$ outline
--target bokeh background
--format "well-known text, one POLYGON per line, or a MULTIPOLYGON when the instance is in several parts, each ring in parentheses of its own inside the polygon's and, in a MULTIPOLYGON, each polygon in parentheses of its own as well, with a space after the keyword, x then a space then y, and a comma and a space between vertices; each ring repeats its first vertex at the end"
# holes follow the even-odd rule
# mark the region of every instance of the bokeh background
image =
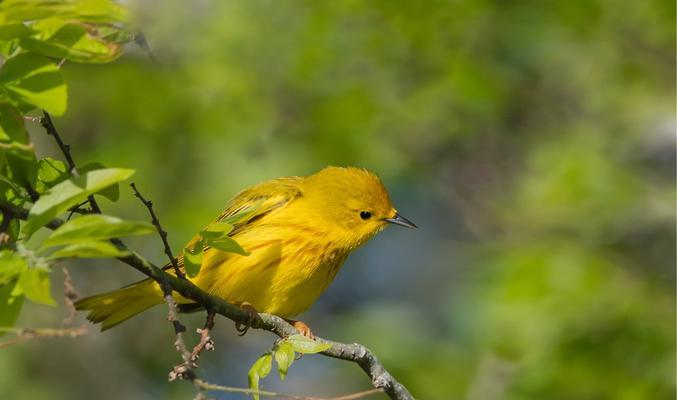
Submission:
MULTIPOLYGON (((351 256, 332 286, 303 318, 320 336, 368 345, 418 399, 671 399, 675 398, 675 3, 671 1, 357 1, 154 1, 128 1, 138 27, 144 32, 156 61, 133 43, 113 65, 64 65, 69 91, 69 112, 55 122, 81 164, 92 161, 138 170, 134 180, 155 205, 176 250, 219 212, 234 193, 256 182, 280 176, 310 174, 327 165, 356 165, 376 171, 388 185, 399 210, 421 227, 417 231, 390 228, 351 256)), ((0 394, 6 399, 190 399, 194 392, 189 382, 166 383, 167 370, 178 360, 164 308, 160 307, 109 332, 74 339, 31 341, 1 350, 0 394)), ((353 364, 307 355, 294 365, 283 383, 273 373, 263 381, 263 388, 294 394, 332 396, 370 388, 368 378, 353 364)), ((215 334, 216 351, 202 356, 199 373, 214 383, 246 387, 246 370, 274 341, 270 333, 254 331, 237 338, 231 322, 220 317, 215 334)), ((117 262, 88 261, 68 264, 80 292, 86 296, 140 279, 140 274, 117 262)), ((27 303, 18 326, 58 326, 61 317, 47 307, 27 303)), ((145 210, 126 189, 119 203, 102 203, 105 212, 133 219, 146 219, 145 210)), ((165 262, 157 236, 130 240, 134 247, 157 262, 165 262)), ((31 134, 41 155, 59 155, 48 137, 37 127, 31 134)), ((203 323, 201 314, 184 317, 191 330, 203 323)), ((215 399, 235 399, 243 396, 213 393, 215 399)), ((54 276, 54 295, 60 296, 60 277, 54 276)))

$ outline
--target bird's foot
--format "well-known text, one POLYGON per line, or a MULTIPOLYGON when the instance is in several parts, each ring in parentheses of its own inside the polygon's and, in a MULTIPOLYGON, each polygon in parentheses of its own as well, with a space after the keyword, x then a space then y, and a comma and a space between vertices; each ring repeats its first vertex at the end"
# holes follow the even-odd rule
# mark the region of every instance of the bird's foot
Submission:
POLYGON ((287 319, 285 320, 290 323, 300 334, 314 341, 315 337, 315 336, 310 327, 301 321, 297 320, 293 320, 287 319))
POLYGON ((248 330, 252 327, 256 328, 260 324, 261 320, 257 311, 250 303, 246 302, 236 303, 243 311, 247 312, 247 319, 243 322, 236 322, 236 329, 240 337, 246 334, 248 330))

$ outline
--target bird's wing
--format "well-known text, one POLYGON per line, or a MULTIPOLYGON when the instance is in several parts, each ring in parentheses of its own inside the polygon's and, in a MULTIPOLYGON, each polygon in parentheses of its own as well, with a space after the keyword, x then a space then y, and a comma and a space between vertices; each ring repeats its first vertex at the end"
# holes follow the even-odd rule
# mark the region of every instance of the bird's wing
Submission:
POLYGON ((252 222, 259 220, 276 211, 284 207, 302 195, 301 184, 302 178, 296 177, 290 177, 276 179, 258 184, 237 194, 229 203, 227 207, 219 216, 215 221, 232 223, 234 228, 228 236, 232 236, 249 227, 252 222))
MULTIPOLYGON (((301 185, 302 177, 280 178, 258 184, 237 194, 228 204, 225 210, 216 218, 215 222, 225 222, 233 225, 233 229, 228 236, 232 236, 252 226, 252 222, 260 220, 270 214, 281 209, 302 195, 301 185)), ((185 247, 191 248, 201 239, 200 235, 195 235, 185 247)), ((183 253, 177 257, 179 267, 183 267, 183 253)), ((164 269, 170 269, 172 264, 166 264, 164 269)), ((210 247, 205 247, 206 251, 210 247)))

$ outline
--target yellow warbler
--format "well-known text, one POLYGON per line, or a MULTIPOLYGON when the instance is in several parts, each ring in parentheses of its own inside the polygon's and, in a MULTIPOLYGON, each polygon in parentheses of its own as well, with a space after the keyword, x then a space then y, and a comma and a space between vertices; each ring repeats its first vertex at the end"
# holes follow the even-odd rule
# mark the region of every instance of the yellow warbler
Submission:
MULTIPOLYGON (((229 235, 251 254, 247 256, 204 247, 200 272, 190 280, 204 291, 233 303, 250 307, 258 311, 290 318, 307 309, 329 285, 350 252, 363 244, 390 223, 411 227, 416 226, 400 215, 392 205, 388 192, 378 177, 369 171, 357 168, 328 167, 308 177, 289 177, 276 179, 258 184, 237 194, 216 221, 245 212, 246 216, 235 224, 229 235)), ((101 324, 102 330, 110 328, 163 301, 159 284, 148 279, 120 289, 80 300, 75 304, 78 310, 89 310, 88 320, 101 324)), ((299 321, 291 321, 302 333, 312 335, 307 327, 299 321)), ((189 300, 176 295, 179 304, 189 304, 189 300)), ((200 240, 197 235, 188 246, 200 240)), ((178 261, 183 266, 183 257, 178 261)))

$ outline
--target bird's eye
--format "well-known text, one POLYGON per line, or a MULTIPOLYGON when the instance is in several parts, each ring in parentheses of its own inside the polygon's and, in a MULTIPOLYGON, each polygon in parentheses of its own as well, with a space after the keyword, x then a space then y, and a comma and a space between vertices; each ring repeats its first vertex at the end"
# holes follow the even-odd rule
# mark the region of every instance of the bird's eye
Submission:
POLYGON ((365 211, 361 211, 360 213, 360 217, 364 220, 370 219, 372 215, 371 212, 365 211))

